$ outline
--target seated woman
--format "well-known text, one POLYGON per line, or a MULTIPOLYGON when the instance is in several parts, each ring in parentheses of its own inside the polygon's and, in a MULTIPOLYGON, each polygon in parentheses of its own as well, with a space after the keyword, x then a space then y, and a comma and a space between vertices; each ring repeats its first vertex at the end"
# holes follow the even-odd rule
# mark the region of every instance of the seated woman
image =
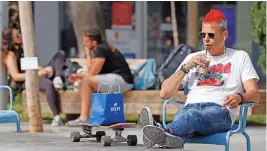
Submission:
MULTIPOLYGON (((55 88, 63 88, 63 83, 62 79, 60 75, 61 74, 62 66, 64 65, 65 53, 59 50, 56 54, 45 68, 39 67, 38 71, 39 81, 40 90, 46 93, 47 100, 50 107, 53 113, 54 117, 51 126, 59 126, 64 125, 59 115, 60 114, 59 99, 57 96, 55 88)), ((17 88, 21 89, 25 89, 25 73, 20 68, 20 60, 23 56, 22 40, 21 35, 17 29, 7 28, 2 31, 2 49, 1 47, 2 55, 2 59, 1 61, 3 70, 7 71, 10 77, 10 81, 12 81, 16 83, 17 88)))

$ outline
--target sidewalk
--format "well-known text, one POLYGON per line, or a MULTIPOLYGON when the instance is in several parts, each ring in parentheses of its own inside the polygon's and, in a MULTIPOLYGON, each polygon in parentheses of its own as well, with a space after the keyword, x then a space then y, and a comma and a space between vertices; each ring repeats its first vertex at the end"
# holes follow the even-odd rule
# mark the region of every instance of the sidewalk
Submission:
MULTIPOLYGON (((66 126, 57 128, 51 127, 47 124, 44 124, 44 128, 45 132, 36 134, 22 133, 15 133, 16 128, 14 124, 0 124, 0 149, 7 151, 31 151, 35 150, 42 151, 46 151, 50 150, 57 151, 69 151, 76 150, 74 151, 85 150, 107 150, 111 151, 128 150, 146 150, 148 151, 153 150, 157 151, 160 150, 164 150, 157 147, 152 148, 148 149, 142 144, 142 136, 140 128, 126 129, 123 133, 124 136, 134 134, 138 136, 138 146, 128 146, 124 143, 109 147, 103 147, 100 143, 96 143, 94 138, 88 139, 81 139, 81 142, 76 142, 78 143, 71 142, 69 137, 70 133, 76 131, 81 133, 81 128, 71 128, 66 126)), ((266 151, 266 131, 265 127, 248 127, 247 131, 251 138, 252 148, 253 151, 266 151)), ((210 145, 186 144, 185 147, 185 151, 193 150, 200 151, 224 151, 224 146, 210 145)), ((235 135, 231 137, 230 146, 230 151, 246 151, 245 138, 240 135, 235 135)), ((21 123, 22 130, 28 130, 28 123, 21 123)), ((109 135, 113 136, 114 132, 110 129, 105 132, 109 135)), ((94 131, 98 129, 98 128, 92 130, 94 131)), ((164 149, 169 150, 171 149, 164 149)))

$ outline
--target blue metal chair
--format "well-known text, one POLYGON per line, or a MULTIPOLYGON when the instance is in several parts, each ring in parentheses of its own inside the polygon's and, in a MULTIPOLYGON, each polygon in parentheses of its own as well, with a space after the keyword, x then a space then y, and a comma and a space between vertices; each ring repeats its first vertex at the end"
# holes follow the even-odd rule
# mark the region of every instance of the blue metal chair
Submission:
POLYGON ((10 109, 8 110, 0 110, 0 123, 16 123, 17 125, 17 132, 18 132, 22 131, 20 129, 20 119, 16 111, 12 110, 13 106, 13 94, 12 89, 8 86, 0 85, 0 89, 7 89, 9 91, 10 97, 10 109))
MULTIPOLYGON (((254 107, 255 105, 255 103, 243 103, 242 105, 241 103, 239 114, 239 124, 234 124, 231 129, 227 132, 222 133, 218 133, 210 135, 204 136, 197 136, 189 138, 187 138, 186 143, 190 143, 207 144, 224 145, 225 147, 225 151, 229 151, 229 144, 230 138, 233 134, 237 134, 240 133, 245 136, 247 145, 247 151, 251 151, 251 147, 250 138, 248 134, 245 131, 247 117, 248 107, 254 107)), ((163 124, 165 128, 166 126, 166 110, 167 104, 173 104, 184 105, 184 102, 177 101, 173 100, 167 100, 164 102, 163 109, 163 124)))

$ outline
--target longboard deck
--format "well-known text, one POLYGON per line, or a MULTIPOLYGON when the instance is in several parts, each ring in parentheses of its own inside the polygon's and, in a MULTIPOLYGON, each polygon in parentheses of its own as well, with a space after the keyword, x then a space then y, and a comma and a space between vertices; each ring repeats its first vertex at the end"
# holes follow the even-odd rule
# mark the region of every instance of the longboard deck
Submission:
POLYGON ((109 126, 98 126, 87 124, 83 124, 83 125, 91 127, 95 127, 106 128, 135 128, 136 127, 136 123, 116 123, 118 124, 114 124, 109 126))

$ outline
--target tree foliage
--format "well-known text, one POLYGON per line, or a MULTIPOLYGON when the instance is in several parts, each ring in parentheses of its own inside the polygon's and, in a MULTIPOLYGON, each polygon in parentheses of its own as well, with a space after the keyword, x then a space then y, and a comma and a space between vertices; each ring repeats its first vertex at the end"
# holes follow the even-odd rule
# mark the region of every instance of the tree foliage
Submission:
POLYGON ((259 58, 258 63, 262 70, 266 75, 266 2, 260 1, 256 2, 256 1, 254 2, 250 2, 252 3, 251 7, 252 25, 252 30, 251 34, 253 39, 260 47, 260 54, 259 58))

